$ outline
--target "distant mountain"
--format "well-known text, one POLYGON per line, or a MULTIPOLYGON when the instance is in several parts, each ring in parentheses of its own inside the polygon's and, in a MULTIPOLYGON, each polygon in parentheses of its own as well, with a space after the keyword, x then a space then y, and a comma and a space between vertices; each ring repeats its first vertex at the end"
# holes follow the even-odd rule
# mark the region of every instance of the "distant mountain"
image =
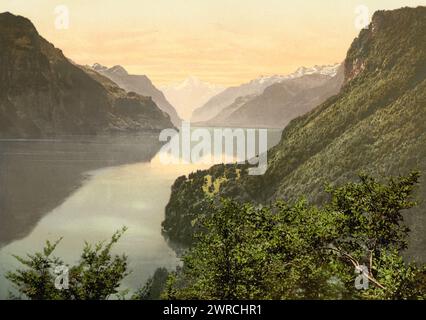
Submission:
POLYGON ((203 122, 214 118, 225 108, 233 104, 237 98, 252 95, 261 95, 265 89, 273 84, 280 82, 284 80, 299 78, 305 75, 319 74, 332 77, 336 74, 339 64, 324 66, 316 66, 311 68, 301 67, 291 74, 285 75, 263 76, 236 87, 231 87, 213 97, 201 107, 195 110, 192 115, 191 121, 196 122, 203 122))
POLYGON ((216 166, 204 171, 192 173, 190 179, 181 176, 172 187, 171 198, 166 210, 166 219, 163 224, 164 232, 173 242, 190 243, 196 221, 200 214, 204 217, 207 213, 202 199, 206 196, 205 184, 220 185, 215 193, 216 197, 231 197, 238 200, 267 203, 275 199, 294 201, 303 196, 320 205, 327 196, 323 191, 325 183, 340 184, 357 180, 358 172, 365 172, 378 177, 405 174, 412 170, 420 170, 422 177, 416 195, 419 206, 405 213, 406 221, 412 231, 407 255, 419 261, 426 261, 426 158, 426 7, 419 7, 376 12, 368 29, 362 30, 349 49, 344 65, 345 69, 344 83, 339 93, 303 116, 296 118, 284 129, 280 143, 268 152, 268 167, 264 176, 248 176, 243 165, 237 175, 231 167, 216 166))
POLYGON ((172 121, 176 126, 180 126, 181 119, 179 117, 174 107, 169 102, 161 91, 155 87, 149 78, 145 75, 131 75, 121 66, 117 65, 110 68, 101 65, 96 62, 92 67, 95 71, 109 78, 119 86, 129 92, 134 92, 144 96, 150 96, 160 109, 166 112, 170 117, 172 121))
POLYGON ((231 118, 232 114, 251 101, 255 99, 258 96, 254 94, 253 95, 249 95, 236 98, 234 102, 230 105, 222 110, 219 114, 212 119, 202 122, 195 123, 198 125, 203 126, 223 126, 221 127, 231 126, 231 121, 233 121, 231 118))
POLYGON ((266 88, 262 94, 237 98, 235 102, 220 112, 218 116, 202 124, 206 126, 213 126, 256 127, 283 128, 293 119, 306 113, 332 96, 338 93, 343 82, 343 68, 342 66, 336 76, 332 76, 315 73, 301 76, 301 77, 283 80, 266 88))
POLYGON ((189 77, 182 82, 173 85, 169 85, 161 87, 168 100, 176 107, 180 116, 185 119, 189 120, 193 111, 205 103, 213 96, 223 91, 224 87, 204 82, 195 77, 189 77))
POLYGON ((168 116, 157 107, 151 98, 138 95, 134 93, 129 94, 111 82, 100 81, 67 59, 62 52, 40 36, 32 23, 28 19, 8 13, 1 13, 0 21, 0 137, 35 137, 76 134, 98 134, 102 133, 150 130, 159 130, 172 125, 168 116))

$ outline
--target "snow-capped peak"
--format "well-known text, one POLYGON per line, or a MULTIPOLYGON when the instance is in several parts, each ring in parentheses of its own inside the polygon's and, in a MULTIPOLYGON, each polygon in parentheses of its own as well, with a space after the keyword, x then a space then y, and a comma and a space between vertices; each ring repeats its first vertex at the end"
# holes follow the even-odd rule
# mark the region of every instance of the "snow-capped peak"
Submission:
POLYGON ((128 75, 127 71, 121 66, 120 65, 116 65, 109 69, 110 72, 118 75, 128 75))
POLYGON ((324 65, 322 66, 316 65, 312 67, 308 68, 303 66, 303 67, 298 68, 295 72, 289 75, 287 75, 291 78, 300 77, 306 75, 316 74, 320 74, 329 76, 333 77, 337 74, 337 70, 341 64, 337 63, 336 64, 330 65, 324 65))
POLYGON ((206 82, 205 82, 194 76, 190 76, 181 82, 160 87, 167 98, 175 107, 177 109, 180 116, 185 119, 190 119, 193 110, 208 101, 212 97, 222 91, 224 87, 206 82))
POLYGON ((128 75, 128 73, 122 66, 118 65, 109 68, 98 63, 94 63, 92 66, 92 69, 98 72, 103 72, 107 71, 110 73, 123 76, 128 75))
POLYGON ((309 68, 304 66, 300 67, 294 72, 287 75, 260 76, 260 77, 251 81, 250 83, 253 84, 269 85, 274 83, 283 81, 283 80, 299 78, 306 75, 319 74, 328 76, 333 77, 337 74, 337 70, 341 64, 337 63, 332 65, 326 65, 320 66, 316 65, 309 68))
POLYGON ((107 67, 102 65, 98 63, 94 63, 92 67, 93 70, 98 71, 104 71, 108 69, 107 67))
POLYGON ((202 81, 198 78, 194 76, 190 76, 183 81, 183 82, 176 86, 176 87, 181 89, 185 87, 197 87, 201 85, 202 85, 202 81))
POLYGON ((224 88, 207 82, 205 82, 194 76, 189 76, 189 77, 182 81, 182 82, 175 84, 167 85, 162 87, 163 90, 171 90, 178 91, 186 89, 203 88, 208 90, 210 89, 215 90, 222 89, 224 88))

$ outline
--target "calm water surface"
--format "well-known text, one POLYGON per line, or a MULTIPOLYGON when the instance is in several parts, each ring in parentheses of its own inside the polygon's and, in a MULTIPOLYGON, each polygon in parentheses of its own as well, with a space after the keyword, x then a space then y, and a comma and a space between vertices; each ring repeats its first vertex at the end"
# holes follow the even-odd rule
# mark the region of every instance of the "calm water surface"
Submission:
MULTIPOLYGON (((159 162, 157 137, 143 136, 145 137, 121 137, 112 139, 86 138, 81 141, 0 141, 0 217, 0 298, 7 298, 10 285, 3 275, 8 271, 16 269, 19 265, 11 254, 22 255, 41 250, 45 241, 63 238, 55 253, 66 262, 73 265, 78 259, 85 240, 92 243, 107 239, 117 230, 123 226, 127 226, 128 230, 116 246, 114 252, 127 254, 132 272, 123 282, 123 288, 138 289, 158 267, 173 268, 180 262, 175 253, 168 245, 161 234, 161 223, 164 219, 164 209, 168 202, 173 182, 178 176, 211 166, 206 164, 194 165, 164 165, 159 162)), ((279 142, 280 130, 272 130, 269 135, 269 146, 279 142)))

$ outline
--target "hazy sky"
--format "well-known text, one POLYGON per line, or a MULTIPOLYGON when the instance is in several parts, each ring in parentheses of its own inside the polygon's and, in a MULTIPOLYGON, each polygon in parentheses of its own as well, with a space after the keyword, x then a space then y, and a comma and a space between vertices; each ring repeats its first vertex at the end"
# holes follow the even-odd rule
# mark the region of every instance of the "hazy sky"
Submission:
POLYGON ((127 68, 131 73, 146 74, 158 85, 180 81, 192 74, 206 81, 226 85, 239 84, 262 75, 285 74, 303 65, 328 64, 342 61, 350 44, 359 31, 355 26, 357 5, 365 5, 373 12, 378 9, 390 9, 406 6, 426 5, 426 0, 415 1, 403 0, 301 0, 295 1, 275 0, 88 0, 0 0, 0 11, 8 11, 30 18, 44 37, 62 50, 70 58, 80 64, 92 64, 96 62, 109 66, 120 64, 127 68), (69 29, 55 29, 55 9, 59 4, 69 7, 69 29))

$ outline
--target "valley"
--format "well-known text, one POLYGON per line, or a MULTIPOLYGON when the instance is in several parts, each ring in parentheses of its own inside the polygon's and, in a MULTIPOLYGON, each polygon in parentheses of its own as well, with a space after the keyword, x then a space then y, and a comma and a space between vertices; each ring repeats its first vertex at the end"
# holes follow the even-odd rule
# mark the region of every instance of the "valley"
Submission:
MULTIPOLYGON (((124 29, 105 31, 104 39, 96 28, 81 32, 82 28, 62 30, 63 39, 46 30, 46 24, 11 12, 0 13, 0 298, 59 299, 214 300, 423 299, 426 291, 426 57, 426 6, 376 10, 370 21, 353 36, 339 18, 333 16, 333 32, 325 36, 314 18, 293 31, 306 42, 303 46, 284 29, 272 27, 284 20, 268 9, 261 11, 272 20, 257 29, 224 20, 208 21, 214 9, 191 12, 198 15, 207 12, 207 17, 181 17, 175 29, 169 26, 173 13, 159 24, 155 18, 164 14, 160 9, 144 20, 120 16, 127 7, 99 20, 124 29), (54 266, 60 262, 70 267, 71 291, 61 291, 54 288, 54 266), (364 268, 371 287, 364 290, 354 287, 354 271, 364 268), (204 32, 179 27, 193 20, 205 27, 204 32), (335 53, 344 41, 352 40, 342 57, 335 53), (42 32, 55 39, 51 44, 42 32)), ((169 304, 163 312, 195 316, 198 310, 169 304)))

